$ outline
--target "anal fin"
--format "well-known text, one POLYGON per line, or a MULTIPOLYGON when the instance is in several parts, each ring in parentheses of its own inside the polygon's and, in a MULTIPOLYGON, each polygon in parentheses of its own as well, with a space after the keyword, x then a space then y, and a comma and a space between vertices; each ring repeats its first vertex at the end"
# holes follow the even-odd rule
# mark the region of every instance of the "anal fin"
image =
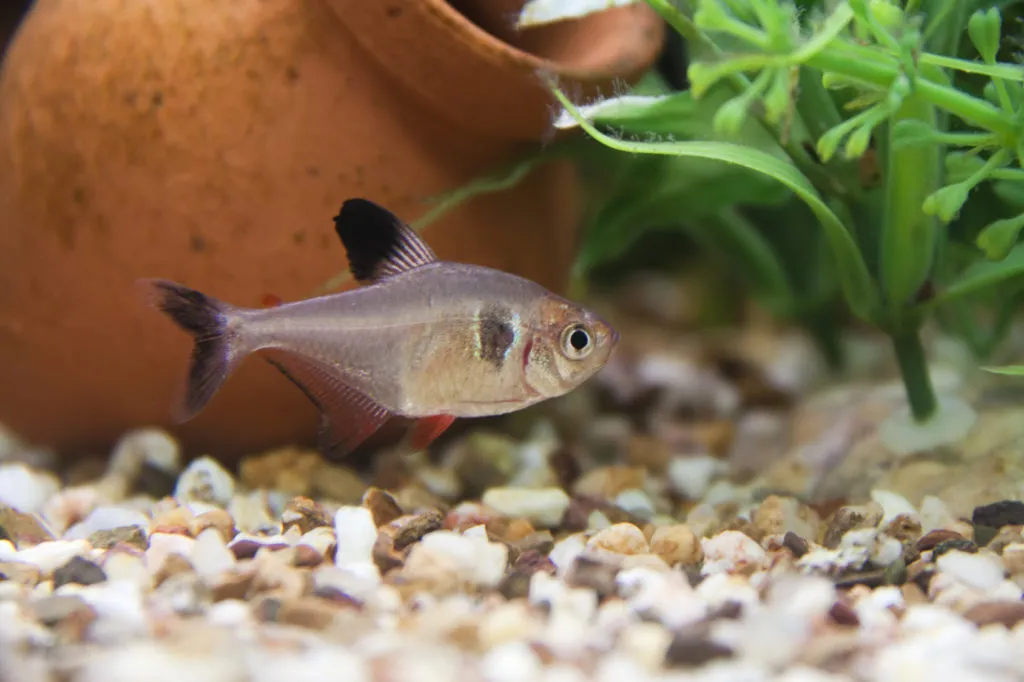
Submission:
POLYGON ((423 418, 417 420, 414 426, 409 440, 411 447, 417 450, 424 449, 444 433, 455 420, 454 416, 442 414, 423 418))
POLYGON ((334 369, 317 361, 294 353, 279 351, 270 351, 274 357, 264 358, 301 390, 316 406, 320 415, 318 446, 325 457, 335 459, 344 456, 374 433, 393 415, 385 408, 369 397, 346 384, 334 369))

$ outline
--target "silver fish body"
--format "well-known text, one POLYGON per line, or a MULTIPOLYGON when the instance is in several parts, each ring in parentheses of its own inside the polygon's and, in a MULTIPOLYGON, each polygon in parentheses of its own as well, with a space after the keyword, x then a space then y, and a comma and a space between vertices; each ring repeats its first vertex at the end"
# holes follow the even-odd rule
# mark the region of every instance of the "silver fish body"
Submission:
POLYGON ((259 352, 308 395, 321 411, 321 447, 337 452, 351 449, 393 415, 433 421, 425 440, 432 440, 455 418, 504 414, 568 392, 600 370, 618 341, 618 333, 596 314, 526 279, 486 267, 440 261, 411 229, 387 211, 365 200, 348 200, 335 220, 338 232, 347 250, 353 274, 365 287, 262 309, 237 308, 176 283, 160 280, 144 281, 157 306, 196 339, 182 420, 197 414, 244 357, 259 352))

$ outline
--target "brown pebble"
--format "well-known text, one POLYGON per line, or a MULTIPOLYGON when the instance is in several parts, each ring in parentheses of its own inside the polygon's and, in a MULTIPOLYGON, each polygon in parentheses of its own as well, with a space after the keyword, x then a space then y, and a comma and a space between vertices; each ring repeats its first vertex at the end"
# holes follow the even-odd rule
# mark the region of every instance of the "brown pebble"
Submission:
POLYGON ((260 550, 273 551, 280 551, 285 550, 292 546, 286 542, 280 541, 273 541, 265 542, 257 539, 244 537, 242 538, 237 538, 228 544, 228 549, 234 554, 237 559, 247 559, 255 557, 260 550))
POLYGON ((396 550, 394 546, 394 535, 395 529, 386 527, 379 532, 372 550, 372 557, 375 564, 382 575, 386 575, 389 571, 403 567, 408 552, 396 550))
POLYGON ((837 577, 834 581, 835 586, 840 589, 847 589, 859 585, 863 585, 873 588, 885 585, 887 576, 885 568, 843 574, 837 577))
POLYGON ((444 515, 439 511, 435 509, 426 511, 408 518, 405 522, 397 521, 399 525, 398 529, 394 536, 394 546, 396 550, 401 550, 418 541, 428 533, 441 529, 444 523, 444 515))
POLYGON ((498 591, 508 599, 523 598, 528 596, 530 582, 534 573, 543 572, 553 576, 558 570, 548 557, 535 550, 529 550, 519 555, 514 562, 510 571, 499 584, 498 591))
POLYGON ((930 561, 925 561, 922 557, 906 566, 906 583, 912 583, 917 585, 923 592, 927 593, 928 587, 935 574, 935 565, 930 561))
POLYGON ((964 613, 963 617, 981 627, 986 625, 998 623, 1012 629, 1017 623, 1024 621, 1024 601, 1005 601, 985 602, 974 605, 964 613))
POLYGON ((672 640, 665 654, 665 661, 668 666, 693 667, 700 666, 717 659, 726 658, 733 656, 733 649, 702 636, 696 636, 686 633, 678 633, 672 640))
POLYGON ((253 612, 259 620, 301 627, 313 630, 322 630, 328 627, 339 613, 346 608, 343 603, 310 596, 293 599, 283 600, 271 597, 261 600, 253 612))
POLYGON ((132 525, 113 529, 96 531, 88 537, 88 541, 94 548, 106 550, 123 543, 144 550, 148 547, 148 540, 144 532, 139 526, 132 525))
POLYGON ((563 516, 560 526, 562 530, 573 532, 582 531, 588 528, 590 515, 595 511, 601 511, 611 524, 626 523, 631 523, 639 528, 645 527, 645 520, 607 501, 590 497, 573 497, 563 516))
POLYGON ((364 604, 360 601, 340 590, 334 587, 328 586, 323 586, 315 589, 312 593, 312 596, 330 602, 334 603, 340 606, 349 607, 359 610, 364 609, 364 604))
POLYGON ((931 550, 941 543, 948 540, 963 540, 964 538, 958 533, 954 531, 946 529, 935 529, 922 536, 916 543, 916 547, 919 552, 931 550))
POLYGON ((508 543, 514 543, 534 533, 536 528, 526 519, 512 519, 505 530, 504 536, 500 539, 508 543))
POLYGON ((616 594, 617 590, 615 579, 620 570, 619 562, 605 558, 582 554, 577 556, 565 575, 564 582, 571 587, 581 587, 593 589, 602 597, 616 594))
POLYGON ((193 535, 197 537, 204 530, 211 527, 215 528, 221 536, 224 542, 228 543, 237 535, 238 531, 234 523, 232 516, 226 511, 222 509, 215 509, 203 513, 196 517, 191 525, 193 535))
POLYGON ((284 532, 293 527, 297 527, 300 533, 304 534, 316 528, 331 525, 330 521, 321 505, 308 497, 297 496, 287 502, 281 516, 282 525, 284 532))
POLYGON ((506 543, 509 547, 510 552, 509 558, 512 563, 519 557, 528 552, 534 552, 546 556, 554 548, 554 539, 550 531, 545 530, 532 533, 516 541, 506 543))
POLYGON ((794 558, 798 559, 806 554, 810 548, 809 542, 792 531, 787 531, 783 538, 783 547, 789 549, 794 558))
POLYGON ((296 547, 294 565, 298 567, 303 567, 312 568, 318 566, 325 561, 325 557, 318 551, 314 548, 308 545, 300 543, 296 547))
POLYGON ((376 486, 371 486, 366 491, 362 499, 363 506, 370 510, 375 525, 379 528, 402 516, 403 512, 394 497, 387 492, 376 486))
POLYGON ((0 533, 7 536, 15 547, 19 549, 36 545, 42 542, 55 540, 53 535, 46 529, 41 521, 36 515, 19 511, 5 504, 0 504, 0 533))
POLYGON ((55 590, 65 584, 77 584, 85 586, 100 583, 107 580, 107 576, 101 567, 94 563, 77 555, 53 572, 53 585, 55 590))
POLYGON ((829 611, 829 616, 834 623, 843 626, 859 626, 860 622, 859 617, 855 610, 843 600, 837 600, 833 605, 829 611))
POLYGON ((255 581, 255 573, 251 570, 246 571, 231 571, 220 575, 215 583, 211 587, 210 593, 212 601, 217 602, 230 599, 239 600, 244 600, 255 581))

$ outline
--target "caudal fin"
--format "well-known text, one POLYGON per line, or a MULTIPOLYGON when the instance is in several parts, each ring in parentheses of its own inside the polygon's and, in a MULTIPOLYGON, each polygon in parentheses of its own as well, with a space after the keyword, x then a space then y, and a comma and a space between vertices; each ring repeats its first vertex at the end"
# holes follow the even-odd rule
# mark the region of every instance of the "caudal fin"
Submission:
POLYGON ((185 396, 178 414, 179 421, 186 421, 194 416, 205 406, 231 373, 242 354, 238 348, 237 335, 228 324, 230 306, 200 292, 167 280, 146 279, 138 281, 138 285, 153 306, 165 314, 181 328, 192 335, 194 342, 185 396))

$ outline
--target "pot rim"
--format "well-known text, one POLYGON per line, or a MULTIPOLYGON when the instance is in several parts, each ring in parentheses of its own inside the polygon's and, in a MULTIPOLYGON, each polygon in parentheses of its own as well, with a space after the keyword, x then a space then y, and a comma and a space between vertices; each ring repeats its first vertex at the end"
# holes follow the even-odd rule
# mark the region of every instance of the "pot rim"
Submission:
POLYGON ((608 94, 617 82, 634 83, 655 61, 665 41, 665 28, 659 15, 644 2, 617 7, 545 27, 549 41, 567 44, 562 38, 586 36, 586 46, 578 52, 580 60, 557 61, 528 52, 491 33, 444 0, 325 0, 352 38, 390 74, 453 123, 488 135, 516 139, 534 139, 550 131, 552 105, 558 103, 543 85, 537 73, 545 71, 557 76, 575 96, 586 98, 608 94))

